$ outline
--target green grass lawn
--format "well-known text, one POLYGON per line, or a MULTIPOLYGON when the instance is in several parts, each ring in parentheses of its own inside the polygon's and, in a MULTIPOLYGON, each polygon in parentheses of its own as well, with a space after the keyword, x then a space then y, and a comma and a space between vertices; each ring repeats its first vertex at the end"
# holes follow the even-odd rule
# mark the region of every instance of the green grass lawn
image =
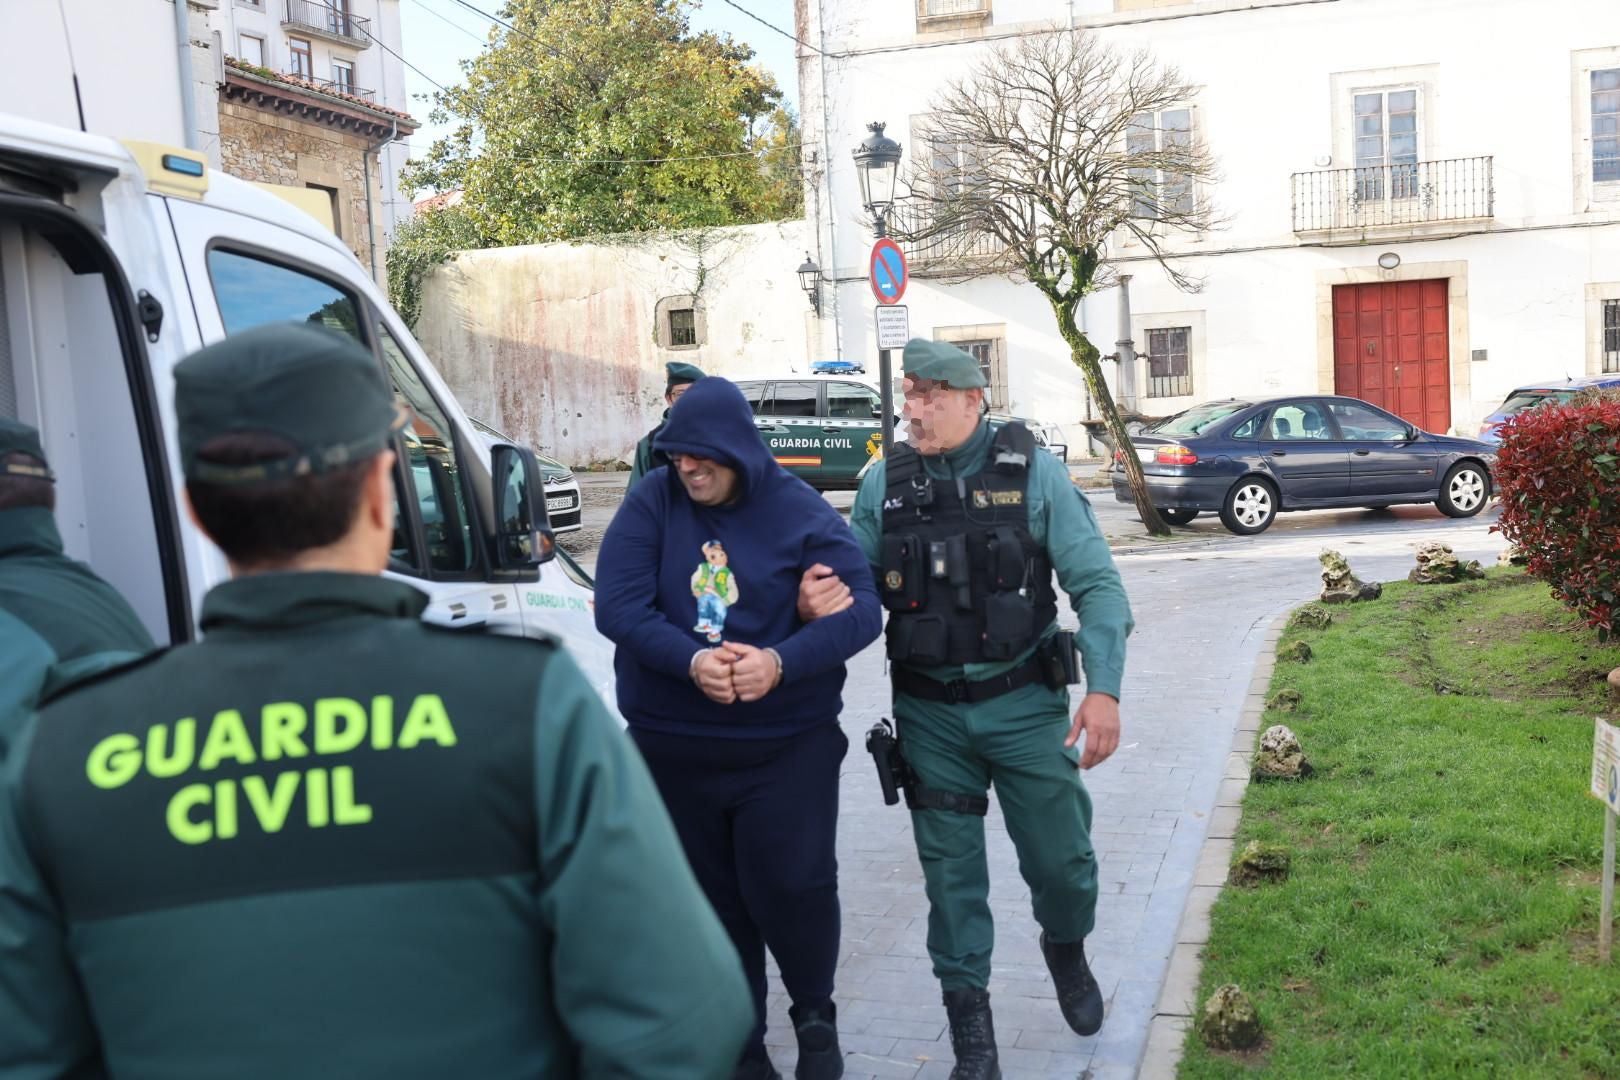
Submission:
POLYGON ((1303 637, 1316 653, 1310 664, 1279 663, 1271 691, 1291 686, 1304 696, 1298 713, 1266 716, 1295 729, 1317 774, 1305 782, 1249 785, 1236 847, 1258 838, 1293 850, 1292 877, 1284 884, 1223 891, 1213 913, 1198 1002, 1223 983, 1236 982, 1253 996, 1266 1031, 1266 1043, 1246 1054, 1216 1053, 1190 1032, 1180 1076, 1195 1078, 1247 1075, 1405 1077, 1444 1076, 1620 1078, 1620 963, 1601 969, 1596 958, 1603 811, 1588 789, 1594 715, 1613 711, 1603 678, 1620 663, 1620 647, 1602 646, 1549 596, 1546 585, 1502 569, 1482 581, 1458 586, 1390 585, 1380 601, 1334 609, 1337 622, 1325 631, 1287 631, 1282 643, 1303 637))

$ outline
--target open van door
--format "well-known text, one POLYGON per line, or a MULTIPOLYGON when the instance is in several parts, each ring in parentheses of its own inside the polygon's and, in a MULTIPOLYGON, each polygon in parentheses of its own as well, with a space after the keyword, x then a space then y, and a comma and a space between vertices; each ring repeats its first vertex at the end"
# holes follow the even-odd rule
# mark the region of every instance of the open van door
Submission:
POLYGON ((192 292, 194 312, 203 339, 210 342, 272 321, 313 321, 350 335, 376 354, 411 417, 396 442, 397 519, 389 570, 430 595, 427 620, 454 628, 483 627, 516 635, 524 631, 516 584, 493 574, 471 471, 486 472, 480 448, 462 445, 448 411, 404 349, 389 316, 371 304, 359 283, 360 271, 346 252, 272 223, 190 201, 165 199, 192 292))

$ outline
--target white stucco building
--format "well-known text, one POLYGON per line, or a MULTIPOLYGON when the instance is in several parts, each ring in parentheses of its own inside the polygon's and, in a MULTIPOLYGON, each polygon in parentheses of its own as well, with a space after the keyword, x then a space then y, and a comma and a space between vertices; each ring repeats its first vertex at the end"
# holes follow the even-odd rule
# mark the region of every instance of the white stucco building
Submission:
MULTIPOLYGON (((1146 47, 1199 89, 1183 109, 1155 118, 1158 129, 1187 125, 1216 155, 1225 178, 1194 197, 1215 200, 1230 227, 1175 243, 1185 268, 1207 283, 1196 295, 1177 291, 1139 247, 1116 241, 1109 252, 1119 272, 1130 274, 1131 326, 1120 328, 1114 292, 1093 294, 1082 311, 1089 337, 1106 355, 1127 335, 1141 356, 1121 389, 1139 411, 1159 416, 1211 397, 1337 391, 1370 399, 1431 429, 1470 433, 1507 392, 1522 382, 1620 370, 1620 7, 1607 0, 1089 0, 795 0, 803 123, 817 261, 830 276, 827 337, 848 358, 876 355, 866 261, 871 242, 851 156, 869 121, 882 120, 909 155, 928 152, 921 138, 934 92, 1005 38, 1081 24, 1124 50, 1146 47)), ((1084 393, 1043 299, 1031 287, 1003 279, 947 284, 920 264, 907 294, 913 333, 969 343, 984 359, 1009 411, 1071 425, 1085 415, 1084 393)))
POLYGON ((0 110, 70 127, 112 136, 192 147, 207 155, 212 165, 249 180, 322 188, 332 195, 334 225, 363 262, 378 268, 397 225, 412 216, 411 194, 400 189, 397 175, 410 156, 411 120, 405 86, 399 0, 183 0, 184 47, 174 0, 17 0, 4 5, 4 33, 0 35, 0 110))

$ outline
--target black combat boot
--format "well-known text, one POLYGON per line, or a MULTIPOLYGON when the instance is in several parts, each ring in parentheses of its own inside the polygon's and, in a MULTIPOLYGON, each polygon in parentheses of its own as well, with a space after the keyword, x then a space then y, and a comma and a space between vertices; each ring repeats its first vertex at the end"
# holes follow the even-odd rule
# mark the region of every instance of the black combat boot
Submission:
POLYGON ((999 1060, 996 1047, 988 991, 981 989, 944 990, 943 997, 950 1024, 950 1037, 956 1063, 948 1080, 1000 1080, 999 1060))
POLYGON ((799 1052, 795 1073, 796 1080, 838 1080, 844 1074, 844 1062, 837 1035, 835 1006, 830 1002, 818 1008, 801 1010, 797 1005, 789 1008, 789 1016, 794 1026, 799 1052))
POLYGON ((1104 1005, 1099 986, 1091 973, 1084 953, 1083 942, 1067 943, 1050 942, 1043 931, 1040 940, 1041 949, 1053 979, 1062 1015, 1073 1031, 1084 1036, 1094 1035, 1102 1025, 1104 1017, 1104 1005))

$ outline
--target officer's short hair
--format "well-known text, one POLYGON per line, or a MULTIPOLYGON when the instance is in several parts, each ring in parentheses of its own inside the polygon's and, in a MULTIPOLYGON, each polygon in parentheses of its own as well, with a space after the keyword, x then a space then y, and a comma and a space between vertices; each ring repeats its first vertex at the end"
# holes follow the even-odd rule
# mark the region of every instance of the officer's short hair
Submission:
MULTIPOLYGON (((0 510, 27 508, 42 508, 55 511, 55 483, 43 477, 17 475, 0 471, 0 510)), ((34 455, 18 452, 11 452, 0 457, 0 464, 26 466, 43 469, 46 464, 34 455)))
MULTIPOLYGON (((309 475, 287 477, 253 484, 222 484, 191 480, 186 489, 197 516, 207 534, 232 561, 251 565, 287 560, 307 550, 327 546, 343 538, 353 526, 358 513, 365 477, 376 455, 309 475)), ((233 433, 211 439, 198 449, 198 459, 217 464, 237 466, 284 459, 297 448, 287 439, 264 433, 233 433)))

